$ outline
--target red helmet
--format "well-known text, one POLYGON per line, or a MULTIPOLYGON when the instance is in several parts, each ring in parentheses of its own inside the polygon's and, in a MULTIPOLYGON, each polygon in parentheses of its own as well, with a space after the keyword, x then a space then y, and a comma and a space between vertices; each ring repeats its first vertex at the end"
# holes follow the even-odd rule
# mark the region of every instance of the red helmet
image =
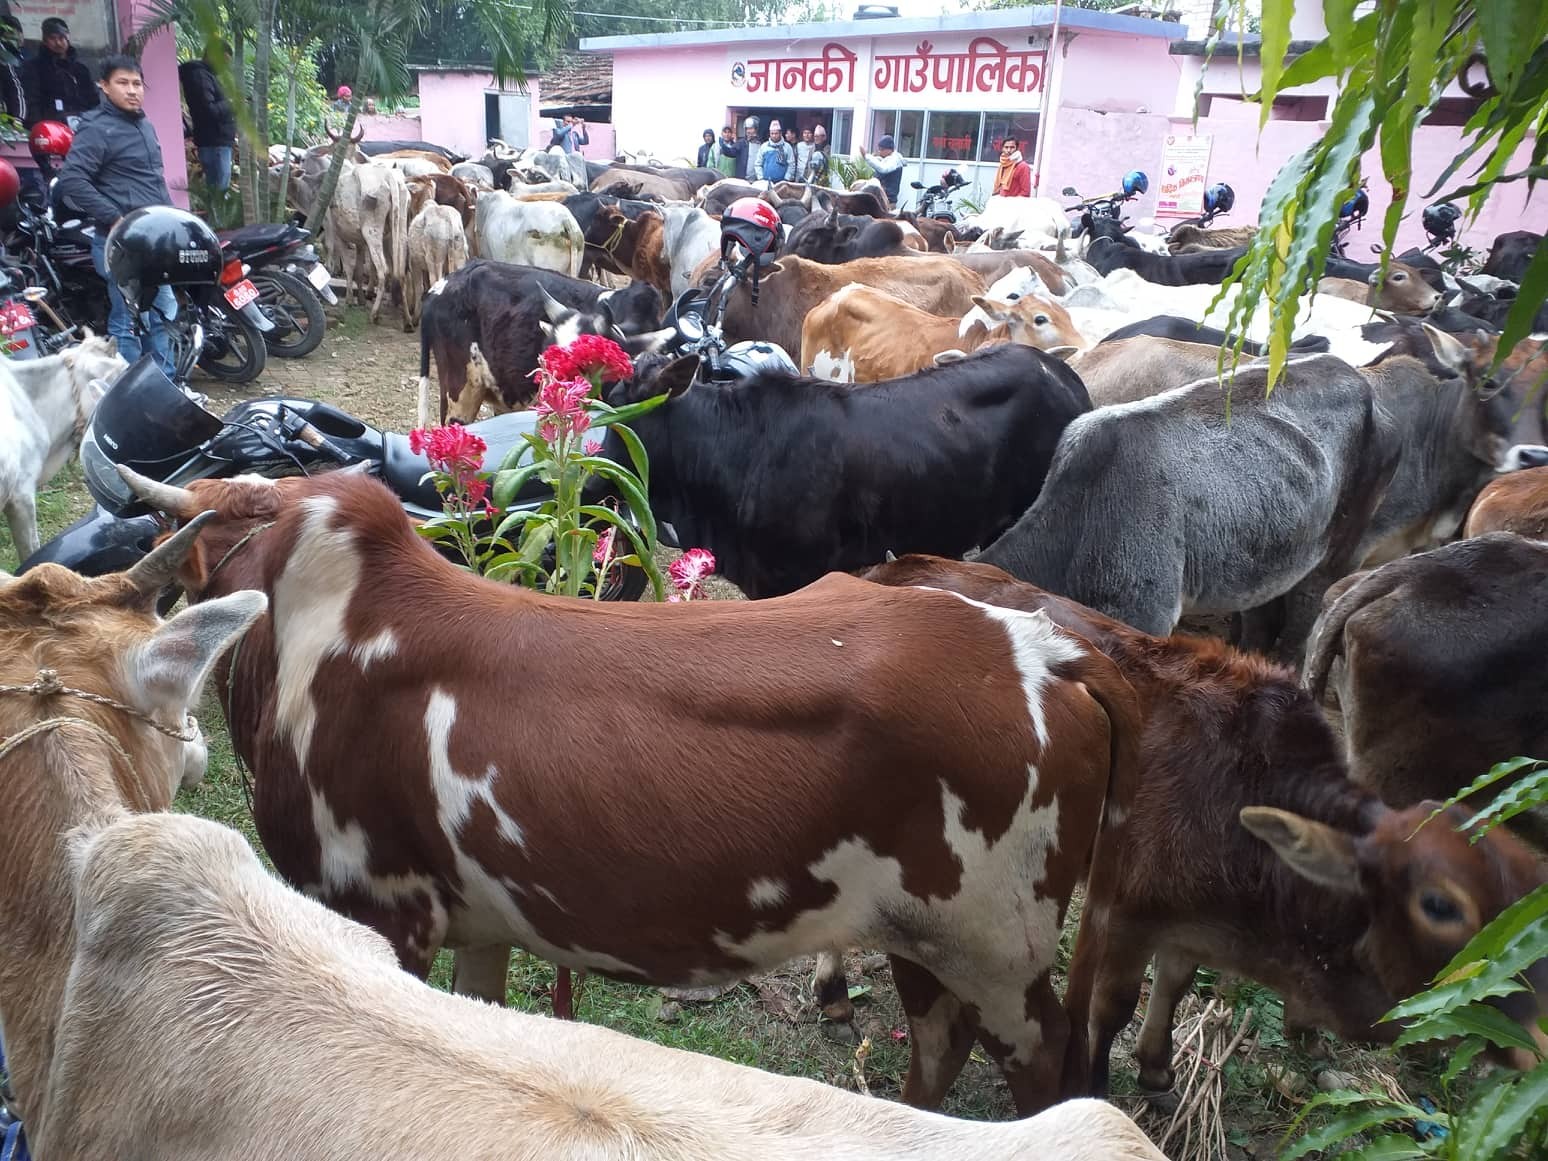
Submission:
POLYGON ((781 219, 772 205, 758 197, 748 196, 732 202, 723 213, 721 221, 721 246, 723 258, 729 258, 732 249, 739 246, 758 259, 758 265, 768 265, 774 261, 780 244, 782 229, 781 219))
POLYGON ((0 158, 0 209, 10 205, 19 197, 20 187, 20 180, 17 171, 10 161, 0 158))
POLYGON ((73 141, 73 133, 67 124, 57 121, 41 121, 32 128, 29 138, 30 147, 34 154, 62 158, 66 156, 73 141))

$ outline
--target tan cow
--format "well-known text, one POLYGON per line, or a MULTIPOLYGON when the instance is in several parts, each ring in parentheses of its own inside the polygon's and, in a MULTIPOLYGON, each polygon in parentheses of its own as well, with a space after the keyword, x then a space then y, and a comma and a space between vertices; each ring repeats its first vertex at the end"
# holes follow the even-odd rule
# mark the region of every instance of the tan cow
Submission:
POLYGON ((401 280, 407 260, 408 190, 403 174, 386 165, 345 163, 326 222, 330 253, 340 254, 344 269, 346 302, 358 291, 358 300, 364 304, 367 276, 362 264, 369 262, 376 289, 369 317, 378 322, 384 302, 394 283, 401 280))
POLYGON ((1213 249, 1230 249, 1251 244, 1257 233, 1258 226, 1243 226, 1212 228, 1183 224, 1173 228, 1167 239, 1168 251, 1174 254, 1198 252, 1213 249))
POLYGON ((461 215, 449 205, 429 204, 413 219, 408 229, 408 265, 404 281, 404 330, 410 330, 418 324, 423 298, 430 288, 467 264, 469 249, 461 215))
POLYGON ((976 323, 965 336, 958 336, 959 319, 930 314, 873 287, 850 283, 806 316, 802 331, 801 368, 814 376, 841 382, 869 383, 900 377, 930 366, 949 351, 967 353, 991 343, 1013 341, 1044 350, 1082 346, 1083 341, 1064 309, 1056 303, 1030 295, 1009 304, 974 295, 972 303, 986 313, 995 325, 992 330, 976 323))
POLYGON ((1548 540, 1548 467, 1538 466, 1500 476, 1483 489, 1469 511, 1463 533, 1466 538, 1496 531, 1506 531, 1537 540, 1548 540))
POLYGON ((1380 271, 1373 271, 1365 282, 1347 278, 1325 277, 1319 280, 1316 292, 1370 304, 1379 309, 1401 314, 1423 315, 1428 313, 1440 299, 1440 294, 1425 281, 1418 270, 1403 263, 1394 261, 1390 265, 1387 282, 1378 289, 1380 271))
POLYGON ((382 937, 282 885, 237 832, 206 819, 166 812, 179 783, 203 776, 204 750, 186 716, 211 665, 265 608, 252 590, 200 603, 163 624, 153 612, 162 587, 197 530, 190 526, 131 573, 88 581, 51 565, 0 583, 0 766, 0 813, 11 828, 1 849, 0 1015, 5 1029, 9 1083, 35 1155, 53 1161, 153 1158, 163 1161, 339 1161, 407 1155, 425 1161, 722 1161, 805 1161, 815 1151, 828 1161, 1164 1161, 1131 1119, 1102 1101, 1071 1101, 1029 1120, 990 1125, 954 1119, 590 1027, 510 1012, 434 990, 402 972, 382 937))

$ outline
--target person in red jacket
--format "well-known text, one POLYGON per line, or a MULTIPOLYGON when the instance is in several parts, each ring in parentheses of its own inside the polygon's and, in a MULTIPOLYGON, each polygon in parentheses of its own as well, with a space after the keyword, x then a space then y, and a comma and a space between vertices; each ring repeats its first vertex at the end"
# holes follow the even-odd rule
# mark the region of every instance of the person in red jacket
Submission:
POLYGON ((1031 197, 1030 167, 1023 159, 1019 139, 1008 137, 1002 142, 1001 153, 992 191, 993 195, 1012 197, 1031 197))

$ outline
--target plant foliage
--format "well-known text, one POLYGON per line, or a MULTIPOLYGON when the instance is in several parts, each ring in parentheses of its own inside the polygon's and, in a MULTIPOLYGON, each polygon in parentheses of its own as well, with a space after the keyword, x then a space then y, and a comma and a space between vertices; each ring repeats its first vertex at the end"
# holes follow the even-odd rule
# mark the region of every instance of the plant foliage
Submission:
MULTIPOLYGON (((1357 189, 1361 156, 1375 146, 1394 197, 1383 219, 1383 276, 1409 196, 1465 200, 1474 219, 1496 184, 1525 179, 1531 188, 1548 169, 1548 6, 1539 0, 1384 0, 1360 15, 1355 0, 1323 0, 1328 38, 1287 63, 1294 0, 1262 0, 1262 88, 1250 98, 1261 105, 1260 123, 1266 123, 1277 94, 1329 78, 1339 87, 1327 130, 1315 144, 1283 165, 1264 197, 1259 219, 1263 226, 1229 282, 1242 285, 1227 329, 1244 335, 1246 316, 1261 298, 1268 298, 1270 315, 1268 351, 1270 384, 1277 380, 1287 357, 1300 296, 1314 288, 1329 250, 1339 205, 1357 189), (1451 82, 1457 78, 1481 104, 1463 129, 1463 146, 1431 189, 1413 190, 1412 136, 1451 82), (1529 167, 1508 174, 1511 159, 1527 139, 1533 140, 1529 167)), ((1548 296, 1548 246, 1539 246, 1499 339, 1500 357, 1529 332, 1534 313, 1548 296)), ((1234 11, 1237 21, 1245 20, 1247 0, 1218 0, 1211 36, 1215 41, 1234 11)))

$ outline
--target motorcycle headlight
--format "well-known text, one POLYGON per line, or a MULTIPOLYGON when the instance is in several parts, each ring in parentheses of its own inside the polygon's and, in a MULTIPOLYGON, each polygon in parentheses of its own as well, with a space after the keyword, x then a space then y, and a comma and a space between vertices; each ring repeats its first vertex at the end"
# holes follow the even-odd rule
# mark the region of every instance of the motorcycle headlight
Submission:
POLYGON ((95 431, 88 427, 81 446, 80 459, 88 489, 102 507, 115 515, 120 515, 137 504, 138 499, 116 470, 116 465, 99 444, 95 431))

